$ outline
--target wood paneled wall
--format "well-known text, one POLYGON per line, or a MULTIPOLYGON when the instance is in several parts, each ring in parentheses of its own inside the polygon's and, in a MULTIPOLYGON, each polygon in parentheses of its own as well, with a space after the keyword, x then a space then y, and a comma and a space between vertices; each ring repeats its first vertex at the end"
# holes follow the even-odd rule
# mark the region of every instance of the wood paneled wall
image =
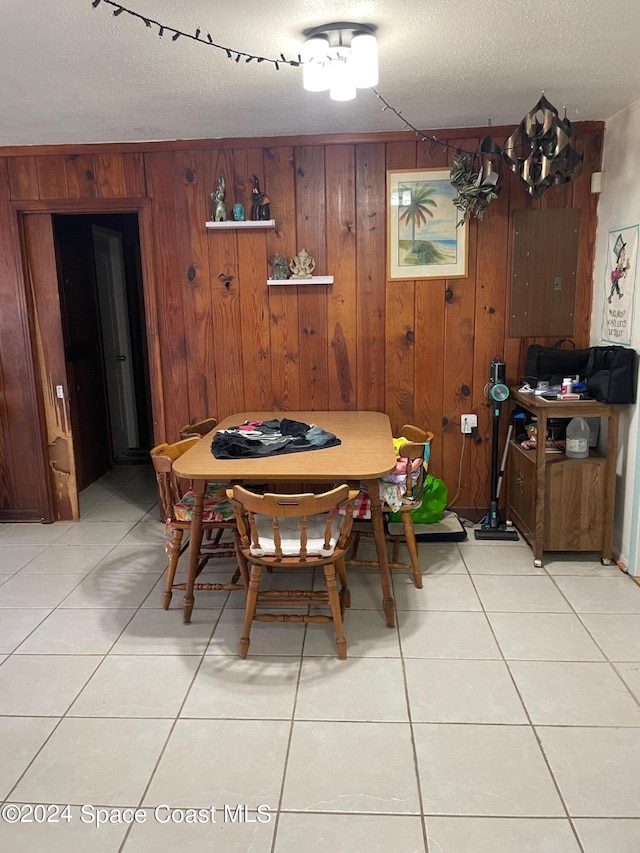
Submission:
MULTIPOLYGON (((505 359, 510 383, 519 380, 529 339, 508 338, 509 270, 513 213, 518 210, 551 207, 581 208, 575 339, 577 346, 588 345, 597 196, 590 194, 590 174, 600 168, 602 124, 584 124, 585 170, 576 182, 549 190, 540 201, 532 201, 512 173, 503 172, 502 192, 482 221, 470 223, 469 274, 465 279, 386 282, 386 170, 447 166, 457 146, 472 151, 487 129, 437 133, 453 148, 417 140, 405 133, 113 146, 0 150, 0 240, 0 293, 13 307, 2 311, 2 339, 11 322, 12 349, 29 351, 29 320, 17 225, 19 210, 89 210, 116 209, 119 200, 148 199, 151 211, 141 232, 151 361, 155 440, 173 439, 184 421, 250 409, 373 409, 388 412, 395 430, 410 421, 434 431, 431 470, 445 479, 456 507, 486 509, 488 495, 491 419, 484 393, 492 357, 505 359), (252 173, 258 175, 271 200, 275 230, 205 230, 210 214, 210 194, 222 172, 226 178, 228 207, 239 201, 250 207, 252 173), (334 285, 266 286, 275 253, 290 258, 304 247, 317 259, 316 274, 334 275, 334 285), (471 411, 479 415, 479 438, 461 438, 460 415, 471 411)), ((6 400, 0 440, 7 444, 0 469, 3 506, 17 496, 9 473, 16 456, 9 437, 29 408, 6 400)), ((500 142, 513 128, 491 128, 489 132, 500 142)), ((0 365, 6 378, 7 347, 0 343, 0 365)), ((34 371, 29 356, 23 367, 24 376, 34 371)))

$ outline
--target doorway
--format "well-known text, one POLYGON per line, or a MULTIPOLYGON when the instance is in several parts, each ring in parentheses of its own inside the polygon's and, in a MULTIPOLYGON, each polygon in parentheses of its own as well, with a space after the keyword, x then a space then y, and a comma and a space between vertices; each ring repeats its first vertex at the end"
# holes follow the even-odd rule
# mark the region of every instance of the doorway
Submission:
POLYGON ((138 223, 137 213, 56 214, 52 216, 71 420, 78 492, 84 489, 116 465, 148 461, 152 441, 150 391, 138 223))

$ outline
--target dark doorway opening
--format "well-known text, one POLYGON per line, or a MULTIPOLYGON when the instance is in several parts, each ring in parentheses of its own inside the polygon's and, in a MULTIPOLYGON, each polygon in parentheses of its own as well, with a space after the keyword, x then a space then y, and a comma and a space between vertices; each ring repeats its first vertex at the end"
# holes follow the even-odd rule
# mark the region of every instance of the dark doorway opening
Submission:
POLYGON ((82 490, 118 464, 147 463, 152 440, 150 392, 138 221, 136 213, 90 214, 56 214, 52 216, 56 252, 71 419, 78 491, 82 490))

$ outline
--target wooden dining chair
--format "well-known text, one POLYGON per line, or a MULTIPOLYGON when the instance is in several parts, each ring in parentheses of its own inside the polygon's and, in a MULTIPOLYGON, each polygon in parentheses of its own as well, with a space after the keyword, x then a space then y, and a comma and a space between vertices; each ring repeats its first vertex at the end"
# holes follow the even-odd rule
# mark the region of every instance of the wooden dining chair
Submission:
POLYGON ((186 424, 179 429, 179 439, 186 439, 192 437, 201 437, 207 434, 217 426, 218 420, 212 417, 186 424))
MULTIPOLYGON (((389 566, 392 570, 408 570, 412 572, 414 585, 418 588, 422 588, 422 576, 419 563, 417 542, 414 529, 412 511, 421 505, 428 460, 428 448, 433 438, 433 433, 405 423, 401 430, 401 435, 408 440, 397 449, 398 459, 395 471, 380 480, 382 510, 385 516, 385 537, 392 545, 392 556, 389 566), (400 510, 395 510, 384 499, 385 489, 387 487, 400 486, 405 489, 400 510), (395 511, 400 511, 402 522, 402 533, 390 533, 389 529, 388 516, 395 511), (406 544, 409 555, 410 563, 399 562, 399 549, 401 544, 406 544)), ((348 566, 378 567, 377 561, 357 560, 357 553, 360 537, 373 537, 373 531, 358 529, 353 532, 353 547, 350 558, 346 561, 348 566)), ((360 495, 360 503, 366 506, 369 497, 360 495)), ((365 510, 355 517, 360 519, 368 517, 365 510)))
MULTIPOLYGON (((185 590, 186 583, 175 583, 175 576, 179 558, 187 548, 187 544, 183 544, 184 531, 190 531, 194 500, 194 495, 189 483, 180 480, 173 471, 173 462, 201 439, 195 436, 172 444, 160 444, 150 451, 158 485, 161 510, 166 523, 165 530, 165 548, 169 556, 166 587, 163 596, 163 606, 165 610, 170 606, 173 590, 185 590)), ((204 498, 202 532, 216 531, 216 538, 201 543, 197 577, 210 559, 237 557, 239 542, 233 508, 226 494, 226 484, 208 483, 204 498), (221 541, 222 533, 226 530, 230 531, 233 541, 221 541)), ((237 568, 231 581, 227 583, 195 583, 194 590, 200 591, 244 589, 244 585, 238 583, 241 571, 237 568)))
POLYGON ((252 622, 333 622, 339 659, 347 659, 347 644, 343 630, 343 610, 350 605, 344 557, 350 543, 353 503, 359 491, 344 484, 322 494, 257 494, 237 485, 227 491, 234 507, 240 539, 240 549, 249 569, 244 626, 239 645, 239 658, 247 658, 252 622), (262 568, 292 570, 311 569, 323 568, 326 589, 260 590, 262 568), (332 614, 302 614, 258 613, 257 608, 290 607, 298 605, 329 607, 332 614), (340 580, 340 591, 337 587, 336 572, 340 580))

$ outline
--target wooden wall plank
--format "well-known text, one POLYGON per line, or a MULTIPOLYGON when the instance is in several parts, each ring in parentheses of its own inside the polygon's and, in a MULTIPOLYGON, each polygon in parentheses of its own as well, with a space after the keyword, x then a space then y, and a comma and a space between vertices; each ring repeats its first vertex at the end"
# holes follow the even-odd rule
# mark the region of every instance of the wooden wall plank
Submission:
POLYGON ((65 165, 65 158, 62 156, 51 155, 38 157, 36 161, 40 199, 64 199, 68 198, 68 192, 65 165))
POLYGON ((67 155, 64 159, 69 198, 95 198, 97 195, 97 188, 95 178, 95 168, 94 157, 88 153, 81 155, 67 155))
MULTIPOLYGON (((416 388, 415 393, 415 423, 435 434, 431 444, 429 469, 434 475, 443 478, 443 450, 442 433, 444 413, 444 365, 446 357, 445 344, 446 279, 429 279, 416 281, 416 309, 415 332, 416 336, 415 359, 416 388)), ((415 166, 419 168, 444 168, 447 163, 447 148, 431 141, 417 143, 415 166)))
POLYGON ((111 198, 126 197, 127 193, 127 189, 125 179, 124 154, 96 154, 95 162, 97 194, 99 198, 111 198))
MULTIPOLYGON (((404 281, 387 281, 385 289, 385 335, 386 351, 385 410, 390 417, 395 436, 400 434, 400 427, 406 423, 414 423, 416 382, 415 381, 415 293, 416 283, 413 279, 404 281)), ((417 143, 414 139, 403 143, 391 143, 386 146, 386 171, 415 168, 417 143)), ((415 424, 421 428, 423 424, 415 424)))
POLYGON ((41 425, 42 411, 40 391, 31 344, 32 330, 29 316, 30 300, 27 292, 21 256, 17 217, 10 204, 7 164, 4 158, 0 160, 0 305, 0 368, 2 380, 0 391, 0 418, 3 454, 0 460, 0 520, 52 520, 52 514, 45 448, 46 444, 41 425))
MULTIPOLYGON (((446 283, 445 316, 445 357, 443 377, 444 399, 444 419, 442 440, 443 450, 442 464, 443 476, 449 491, 449 505, 469 507, 469 495, 473 488, 471 484, 471 468, 470 439, 462 436, 460 427, 462 414, 472 412, 472 399, 475 331, 476 254, 478 232, 478 221, 474 220, 469 223, 468 240, 468 274, 466 278, 448 279, 446 283)), ((448 154, 449 166, 458 146, 473 153, 479 141, 451 139, 448 154)))
POLYGON ((24 156, 22 157, 14 157, 4 161, 8 170, 10 193, 12 200, 35 199, 39 199, 38 177, 36 157, 32 156, 24 156))
MULTIPOLYGON (((301 391, 301 404, 304 409, 327 409, 329 404, 327 330, 327 286, 302 284, 298 285, 298 306, 301 391)), ((325 192, 324 148, 320 146, 301 146, 295 150, 295 175, 297 252, 305 249, 316 261, 315 275, 329 275, 326 265, 326 218, 328 214, 325 192)))
POLYGON ((327 316, 327 335, 329 350, 329 408, 350 410, 356 408, 356 387, 357 383, 356 310, 357 303, 355 161, 355 150, 353 145, 327 147, 325 156, 326 194, 329 201, 329 211, 326 218, 327 252, 327 270, 334 278, 334 285, 328 289, 327 316))
MULTIPOLYGON (((242 318, 242 353, 245 382, 245 401, 247 409, 268 410, 273 406, 273 391, 271 381, 270 315, 268 287, 266 283, 269 273, 267 261, 266 231, 238 231, 238 273, 240 284, 240 307, 242 318)), ((270 197, 264 175, 263 152, 257 149, 236 149, 233 153, 233 193, 227 205, 229 219, 233 202, 243 203, 250 216, 251 206, 252 173, 257 176, 262 190, 270 197)))
POLYGON ((203 152, 179 151, 174 156, 174 179, 176 190, 176 222, 178 261, 184 318, 186 359, 188 366, 188 407, 183 422, 200 420, 210 417, 216 417, 216 366, 213 354, 213 336, 206 332, 212 328, 212 314, 207 239, 204 223, 208 214, 203 152))
POLYGON ((384 411, 385 396, 383 379, 385 375, 385 296, 386 274, 386 214, 385 207, 386 191, 385 146, 381 143, 356 145, 356 236, 357 258, 357 348, 358 382, 356 394, 357 409, 384 411))
MULTIPOLYGON (((301 409, 299 328, 298 315, 298 286, 274 286, 269 289, 271 368, 272 406, 284 411, 301 409)), ((271 213, 276 223, 275 230, 268 231, 266 236, 269 271, 271 271, 275 255, 280 254, 289 261, 296 253, 296 231, 294 153, 291 147, 266 149, 264 158, 265 186, 271 201, 271 213)))
POLYGON ((124 155, 124 167, 125 193, 128 198, 138 198, 146 196, 146 188, 144 168, 144 158, 142 152, 131 152, 124 155))
MULTIPOLYGON (((213 337, 213 352, 216 374, 216 418, 221 419, 232 413, 244 411, 245 385, 242 351, 242 328, 243 322, 240 305, 237 232, 224 230, 212 230, 207 233, 207 241, 209 256, 209 285, 211 289, 213 323, 210 333, 213 337)), ((213 150, 205 154, 205 184, 209 195, 217 184, 220 173, 226 177, 233 174, 232 153, 213 150)))
POLYGON ((162 377, 152 377, 152 381, 161 382, 164 387, 164 422, 160 427, 160 434, 154 436, 156 442, 165 440, 174 441, 181 425, 188 419, 189 411, 185 329, 180 271, 178 263, 179 256, 176 231, 177 212, 174 191, 174 178, 173 159, 170 153, 156 153, 146 156, 146 164, 149 194, 152 201, 153 223, 155 242, 155 287, 157 296, 158 324, 162 377))

